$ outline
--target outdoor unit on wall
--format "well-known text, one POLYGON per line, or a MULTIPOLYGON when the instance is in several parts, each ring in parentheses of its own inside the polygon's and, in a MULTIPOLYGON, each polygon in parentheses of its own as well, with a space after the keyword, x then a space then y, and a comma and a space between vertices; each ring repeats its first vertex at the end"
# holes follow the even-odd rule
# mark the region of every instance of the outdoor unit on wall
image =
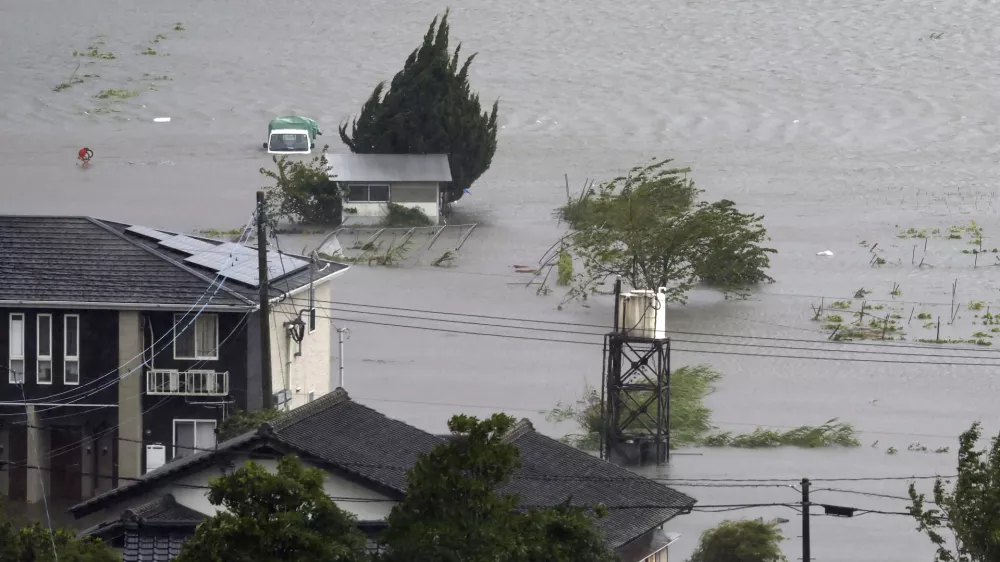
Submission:
POLYGON ((666 289, 661 287, 657 291, 647 290, 633 290, 629 292, 624 292, 619 295, 619 326, 626 337, 644 339, 661 340, 666 339, 666 289))
POLYGON ((162 467, 166 462, 166 449, 164 445, 158 444, 146 445, 146 471, 147 473, 162 467))

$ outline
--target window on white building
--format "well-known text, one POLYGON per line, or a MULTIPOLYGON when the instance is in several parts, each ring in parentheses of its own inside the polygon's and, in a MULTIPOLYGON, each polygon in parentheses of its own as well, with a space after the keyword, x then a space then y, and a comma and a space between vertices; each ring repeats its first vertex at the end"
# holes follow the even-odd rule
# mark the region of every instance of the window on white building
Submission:
POLYGON ((216 444, 216 420, 174 420, 174 458, 181 458, 203 450, 213 449, 216 444))

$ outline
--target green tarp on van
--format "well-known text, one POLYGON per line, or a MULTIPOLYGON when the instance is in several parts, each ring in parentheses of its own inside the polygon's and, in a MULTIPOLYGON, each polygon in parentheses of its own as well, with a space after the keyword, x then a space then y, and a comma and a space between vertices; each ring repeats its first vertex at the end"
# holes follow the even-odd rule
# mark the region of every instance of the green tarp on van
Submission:
POLYGON ((319 125, 313 120, 308 118, 297 116, 280 116, 270 122, 268 132, 278 129, 303 129, 309 131, 311 139, 314 141, 316 136, 322 134, 319 125))

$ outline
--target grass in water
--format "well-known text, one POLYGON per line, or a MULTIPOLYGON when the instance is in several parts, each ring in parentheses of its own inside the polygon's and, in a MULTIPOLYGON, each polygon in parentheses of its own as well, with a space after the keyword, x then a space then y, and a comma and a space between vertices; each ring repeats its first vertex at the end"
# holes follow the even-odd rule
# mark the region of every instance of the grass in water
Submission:
MULTIPOLYGON (((816 447, 837 446, 855 447, 860 446, 855 428, 850 424, 833 419, 820 426, 802 426, 786 431, 777 431, 758 427, 751 433, 716 432, 711 419, 712 411, 704 405, 704 399, 715 390, 715 385, 722 376, 706 364, 678 368, 671 374, 671 448, 702 445, 707 446, 725 446, 747 448, 762 448, 789 446, 812 448, 816 447)), ((598 450, 602 430, 601 409, 601 398, 598 390, 588 387, 583 398, 571 405, 560 403, 552 410, 543 412, 550 423, 573 420, 580 426, 581 433, 567 435, 563 441, 581 449, 598 450)), ((645 393, 637 392, 634 400, 626 400, 626 403, 642 403, 645 393)), ((642 430, 642 424, 636 421, 630 429, 638 432, 642 430)), ((650 410, 655 416, 655 402, 650 410)))
POLYGON ((93 97, 100 99, 127 99, 139 96, 138 90, 120 89, 108 89, 101 91, 93 97))

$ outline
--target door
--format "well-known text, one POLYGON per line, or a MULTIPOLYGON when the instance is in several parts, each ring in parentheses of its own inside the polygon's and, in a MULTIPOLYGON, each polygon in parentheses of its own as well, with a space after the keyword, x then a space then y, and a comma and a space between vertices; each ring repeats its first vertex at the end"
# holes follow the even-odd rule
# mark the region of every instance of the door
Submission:
POLYGON ((82 489, 82 451, 81 444, 83 437, 82 430, 78 428, 60 427, 53 427, 50 432, 51 459, 50 482, 53 497, 57 499, 75 503, 81 501, 82 489))
POLYGON ((22 425, 11 425, 8 432, 9 440, 9 447, 8 458, 11 463, 8 467, 9 497, 16 501, 27 501, 27 470, 25 466, 28 458, 27 437, 27 427, 22 425))

